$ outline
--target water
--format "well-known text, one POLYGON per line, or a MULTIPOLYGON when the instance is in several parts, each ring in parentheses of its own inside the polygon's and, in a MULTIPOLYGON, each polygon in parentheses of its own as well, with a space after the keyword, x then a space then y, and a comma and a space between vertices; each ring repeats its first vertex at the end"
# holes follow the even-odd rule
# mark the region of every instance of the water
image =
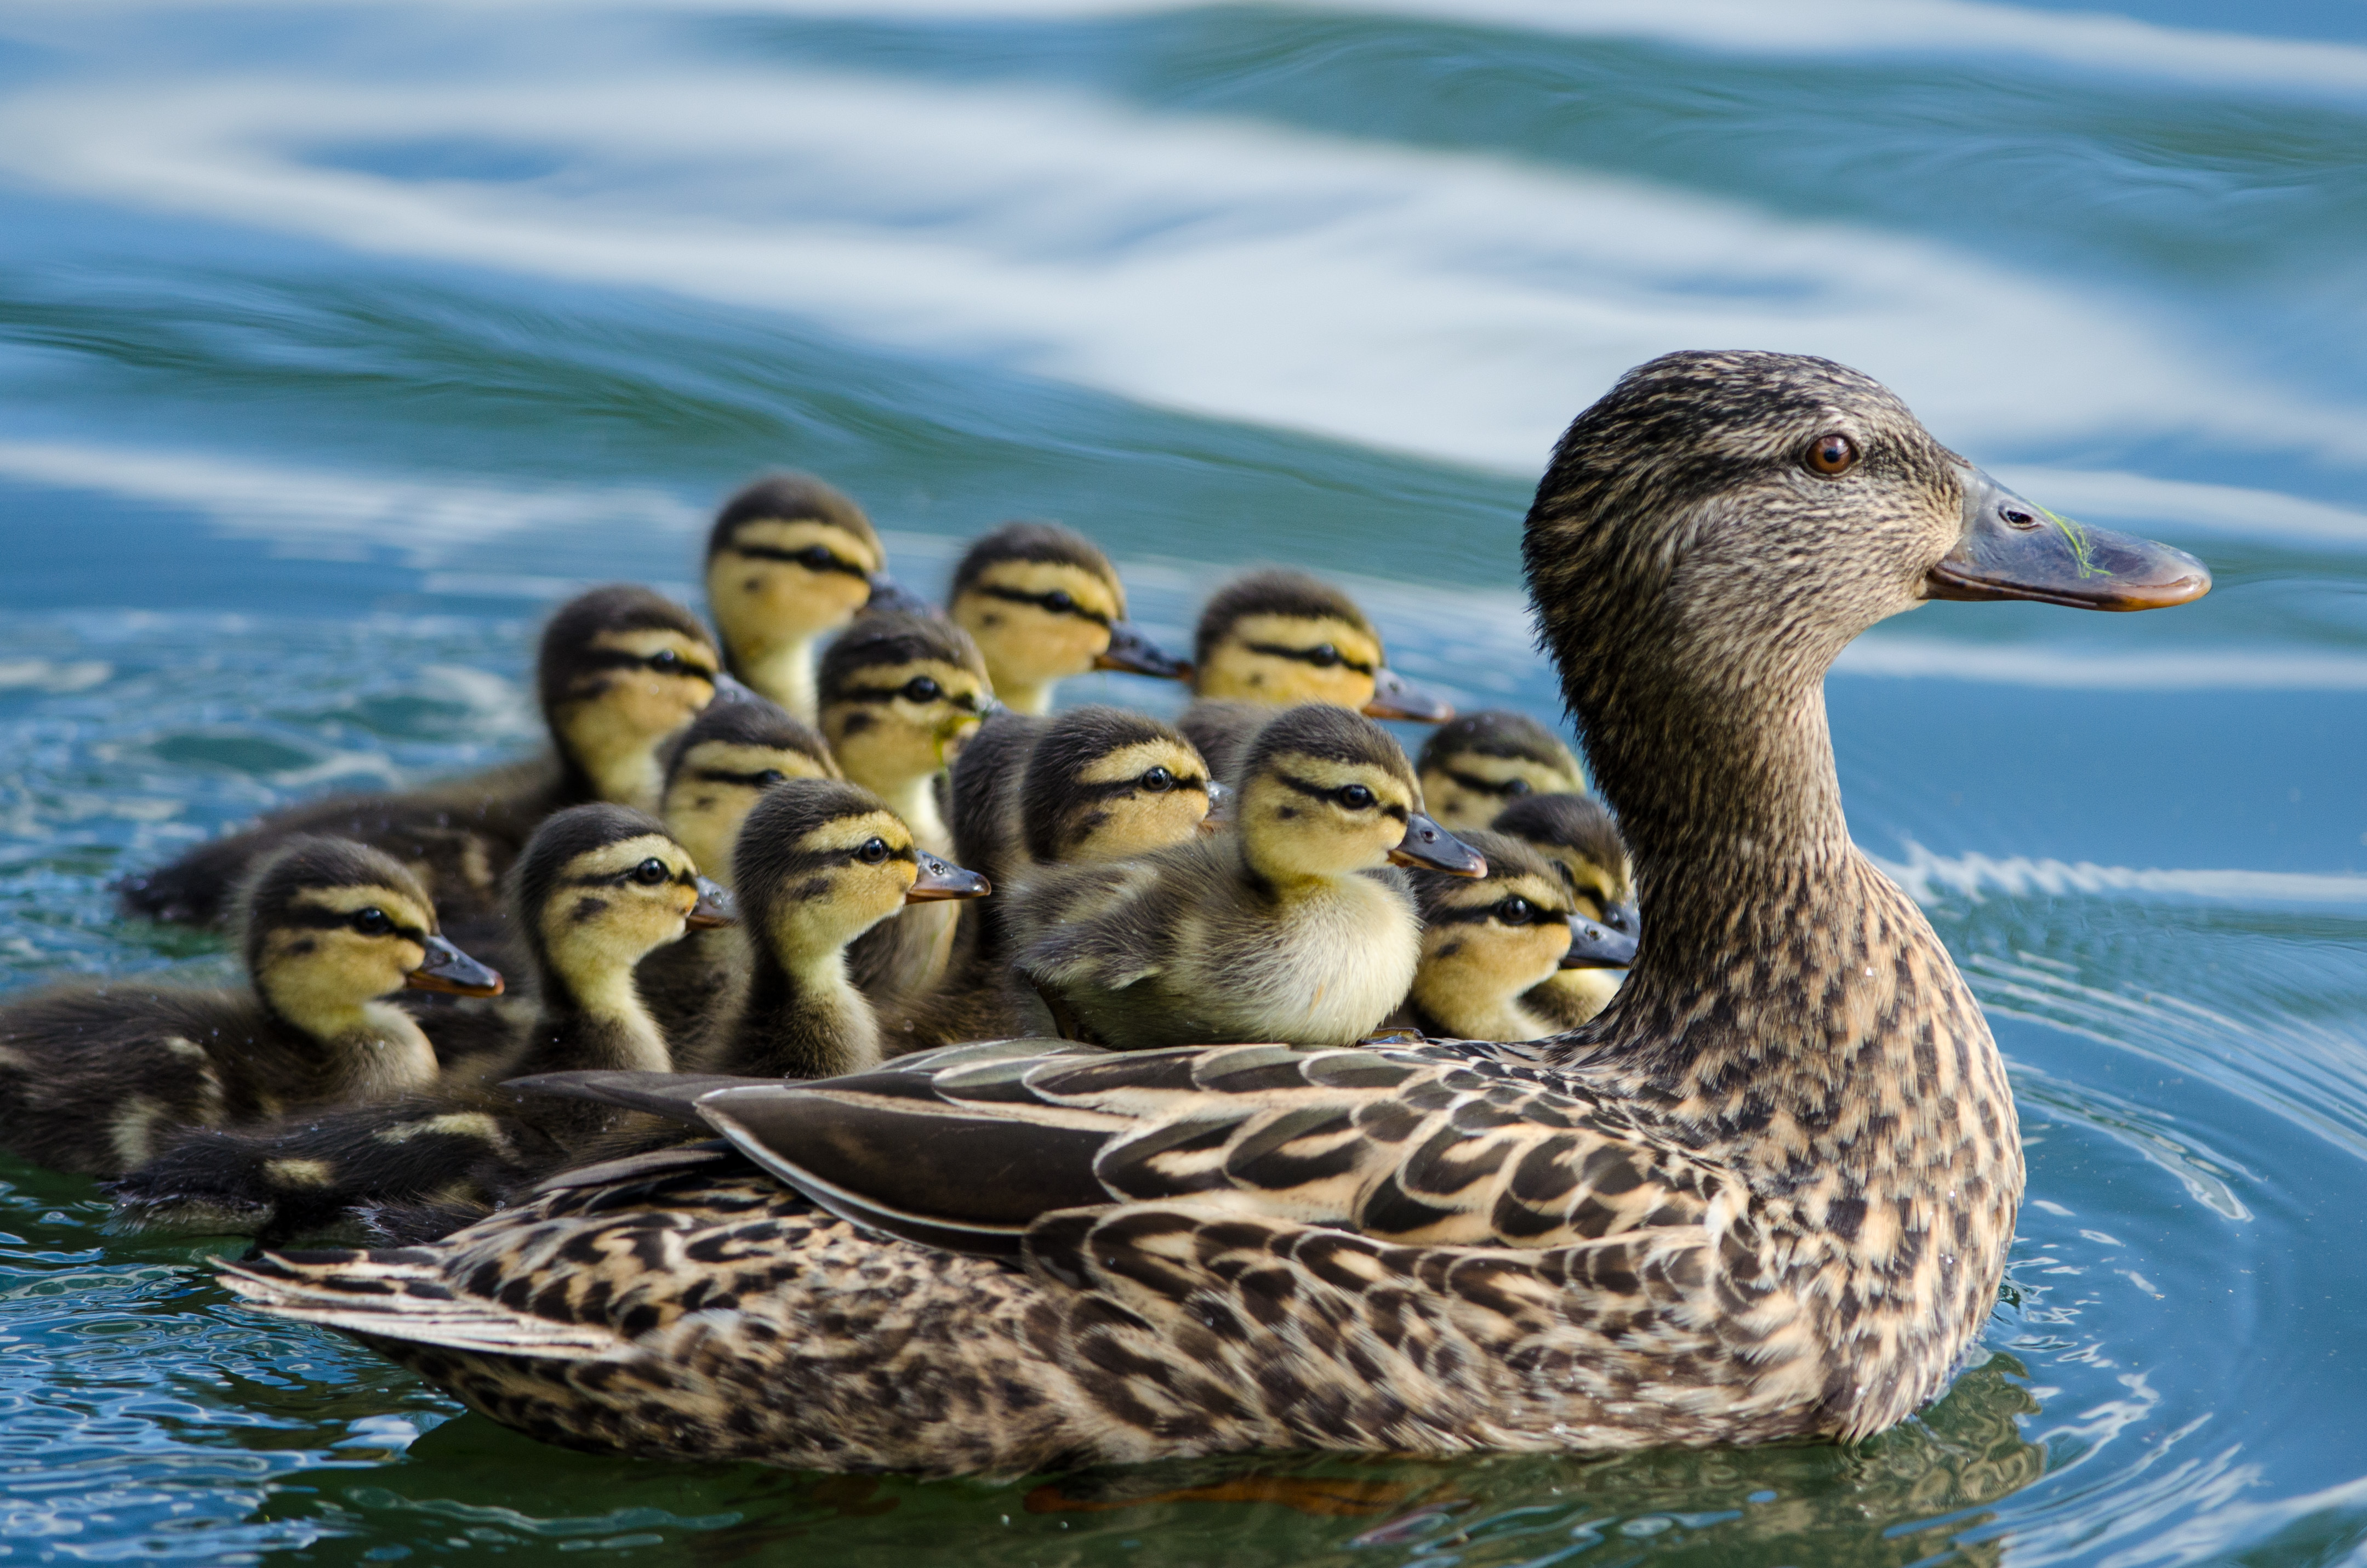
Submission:
MULTIPOLYGON (((87 1181, 0 1167, 0 1554, 12 1561, 465 1558, 1116 1563, 2321 1563, 2367 1559, 2367 1348, 2356 1303, 2366 1250, 2367 472, 2367 17, 2352 0, 2090 11, 1934 0, 1794 5, 1375 0, 1254 7, 1099 0, 299 6, 0 5, 0 983, 149 966, 227 973, 212 939, 115 924, 102 883, 283 798, 466 767, 531 743, 520 681, 534 618, 575 584, 630 576, 688 591, 700 518, 721 491, 769 463, 816 468, 866 500, 903 574, 934 587, 963 535, 1010 515, 1058 516, 1093 532, 1127 567, 1142 620, 1179 640, 1207 585, 1243 561, 1285 558, 1347 579, 1387 628, 1397 662, 1468 701, 1554 707, 1516 596, 1518 516, 1555 430, 1626 365, 1676 346, 1826 352, 1890 381, 1943 438, 2037 500, 2196 550, 2219 575, 2211 598, 2175 614, 2107 619, 2030 607, 1933 606, 1864 640, 1829 687, 1853 829, 1921 897, 1988 1006, 2023 1106, 2033 1195, 1984 1352, 1943 1401, 1863 1448, 1433 1463, 1250 1459, 1004 1484, 906 1483, 588 1459, 497 1429, 337 1336, 254 1318, 208 1280, 209 1244, 115 1238, 87 1181)), ((1070 695, 1170 701, 1147 683, 1096 676, 1070 695)))

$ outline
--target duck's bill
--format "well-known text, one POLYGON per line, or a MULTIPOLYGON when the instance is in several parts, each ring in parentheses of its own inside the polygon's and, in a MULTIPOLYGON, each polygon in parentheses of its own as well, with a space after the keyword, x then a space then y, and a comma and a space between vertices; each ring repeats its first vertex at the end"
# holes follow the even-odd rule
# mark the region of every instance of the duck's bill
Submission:
POLYGON ((906 903, 968 899, 988 896, 992 891, 990 880, 979 873, 958 867, 930 855, 921 854, 918 858, 920 871, 905 897, 906 903))
POLYGON ((1480 853, 1453 835, 1428 816, 1418 812, 1410 815, 1402 843, 1387 856, 1393 865, 1425 869, 1460 877, 1479 878, 1488 874, 1488 863, 1480 853))
POLYGON ((720 673, 715 678, 712 702, 719 704, 765 700, 758 693, 729 673, 720 673))
POLYGON ((1112 625, 1109 645, 1094 661, 1094 668, 1176 680, 1187 679, 1191 672, 1190 663, 1168 655, 1132 622, 1119 621, 1112 625))
POLYGON ((439 935, 425 938, 426 960, 405 977, 406 988, 431 992, 472 996, 493 996, 501 994, 505 987, 502 974, 462 951, 439 935))
POLYGON ((1955 548, 1927 574, 1926 597, 1956 600, 2028 600, 2085 609, 2132 611, 2183 605, 2209 592, 2211 573, 2198 559, 2181 550, 2130 535, 2087 527, 2021 498, 1976 468, 1966 472, 1963 533, 1955 548))
POLYGON ((1445 699, 1384 665, 1376 672, 1374 694, 1361 710, 1366 716, 1377 719, 1442 723, 1455 718, 1455 708, 1445 699))
POLYGON ((886 573, 872 573, 868 578, 871 593, 865 610, 871 613, 903 613, 927 617, 935 615, 934 607, 912 590, 907 589, 886 573))
POLYGON ((1570 947, 1560 960, 1559 967, 1565 970, 1632 967, 1637 952, 1637 937, 1633 932, 1614 931, 1603 925, 1581 918, 1571 919, 1572 939, 1570 947))
POLYGON ((692 930, 719 928, 738 924, 736 903, 730 892, 719 884, 702 876, 697 880, 697 900, 685 916, 685 927, 692 930))

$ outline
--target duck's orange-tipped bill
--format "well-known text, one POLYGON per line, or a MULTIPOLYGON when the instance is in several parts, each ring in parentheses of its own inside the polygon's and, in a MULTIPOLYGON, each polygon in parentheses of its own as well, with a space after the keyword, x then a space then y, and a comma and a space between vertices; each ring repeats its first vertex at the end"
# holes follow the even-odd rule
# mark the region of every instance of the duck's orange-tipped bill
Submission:
POLYGON ((2184 551, 2134 536, 2088 527, 2022 499, 1976 468, 1966 472, 1963 532, 1956 547, 1927 574, 1926 597, 1959 600, 2027 600, 2084 609, 2129 611, 2174 607, 2207 594, 2213 582, 2207 566, 2184 551))
POLYGON ((704 876, 697 880, 697 900, 684 919, 686 928, 692 930, 719 928, 738 924, 736 903, 729 891, 704 876))
POLYGON ((1192 672, 1189 663, 1166 654, 1146 633, 1127 620, 1112 624, 1109 645, 1093 662, 1096 669, 1132 673, 1158 678, 1186 680, 1192 672))
POLYGON ((918 854, 919 873, 905 897, 906 903, 968 899, 988 896, 991 892, 991 882, 983 875, 955 865, 925 853, 918 854))
POLYGON ((1375 692, 1360 710, 1366 716, 1377 719, 1442 723, 1455 718, 1455 707, 1444 698, 1385 665, 1375 673, 1375 692))
POLYGON ((421 966, 406 974, 406 988, 439 993, 474 996, 499 996, 505 987, 502 974, 470 956, 438 935, 425 939, 426 957, 421 966))
POLYGON ((1458 839, 1424 813, 1410 813, 1401 844, 1390 852, 1387 859, 1396 865, 1425 869, 1460 877, 1481 878, 1488 874, 1488 863, 1480 853, 1458 839))

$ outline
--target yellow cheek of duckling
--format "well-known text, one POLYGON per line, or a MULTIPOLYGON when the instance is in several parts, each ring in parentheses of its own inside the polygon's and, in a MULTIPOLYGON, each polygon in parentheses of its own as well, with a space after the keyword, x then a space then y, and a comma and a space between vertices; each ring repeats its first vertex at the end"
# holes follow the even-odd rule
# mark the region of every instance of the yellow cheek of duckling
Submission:
POLYGON ((346 928, 279 930, 267 938, 258 962, 268 994, 283 1011, 294 1017, 346 1007, 404 989, 408 974, 426 960, 422 946, 392 937, 368 937, 346 928))
POLYGON ((848 623, 870 600, 868 579, 835 569, 814 571, 797 563, 741 553, 739 547, 747 546, 794 553, 820 543, 840 560, 860 565, 866 574, 878 570, 878 557, 861 538, 817 519, 759 519, 742 524, 734 532, 732 546, 718 552, 709 565, 707 586, 719 618, 751 634, 786 642, 802 642, 848 623))
POLYGON ((1207 812, 1207 797, 1202 790, 1179 789, 1157 792, 1139 790, 1113 801, 1104 808, 1104 819, 1070 849, 1068 858, 1074 863, 1126 858, 1192 839, 1198 832, 1207 812))
POLYGON ((1373 698, 1376 677, 1341 664, 1326 667, 1300 659, 1254 651, 1251 643, 1308 650, 1328 642, 1344 658, 1377 669, 1382 657, 1378 643, 1349 623, 1276 615, 1251 615, 1237 621, 1194 675, 1194 692, 1199 697, 1289 705, 1312 701, 1360 710, 1373 698))

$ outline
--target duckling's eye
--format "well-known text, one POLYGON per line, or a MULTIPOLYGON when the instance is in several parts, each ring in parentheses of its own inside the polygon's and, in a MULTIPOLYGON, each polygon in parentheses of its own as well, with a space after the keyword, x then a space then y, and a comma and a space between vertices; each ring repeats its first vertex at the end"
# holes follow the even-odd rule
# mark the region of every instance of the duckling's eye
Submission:
POLYGON ((669 649, 661 651, 649 656, 646 661, 648 667, 661 673, 674 673, 682 667, 684 662, 675 651, 669 649))
POLYGON ((1812 471, 1829 476, 1838 476, 1855 465, 1860 456, 1856 444, 1845 435, 1834 431, 1818 437, 1807 449, 1804 460, 1812 471))
POLYGON ((754 776, 754 781, 760 790, 766 789, 786 781, 787 776, 782 770, 767 768, 759 772, 754 776))
POLYGON ((828 570, 835 564, 835 559, 832 553, 826 546, 816 544, 807 547, 797 553, 796 560, 802 566, 810 571, 820 572, 828 570))
POLYGON ((1074 599, 1066 590, 1054 589, 1046 594, 1041 601, 1044 608, 1051 612, 1066 614, 1074 608, 1074 599))
POLYGON ((1343 806, 1349 809, 1359 811, 1369 809, 1376 803, 1376 798, 1372 789, 1361 784, 1351 784, 1342 788, 1335 792, 1335 799, 1343 806))
POLYGON ((1534 923, 1538 918, 1536 907, 1523 897, 1514 895, 1502 900, 1495 908, 1494 915, 1499 921, 1509 926, 1523 926, 1534 923))
POLYGON ((655 886, 671 881, 671 872, 666 864, 659 858, 651 857, 640 863, 630 874, 633 881, 644 886, 655 886))
POLYGON ((922 676, 912 678, 903 687, 901 693, 904 699, 916 703, 930 703, 940 699, 944 693, 941 684, 932 677, 922 676))
POLYGON ((1532 786, 1527 780, 1515 778, 1507 781, 1502 788, 1502 793, 1507 796, 1515 798, 1524 796, 1532 791, 1532 786))
POLYGON ((1310 650, 1308 655, 1308 662, 1318 667, 1326 668, 1334 667, 1342 662, 1342 656, 1332 644, 1323 643, 1310 650))
POLYGON ((351 920, 354 930, 368 936, 380 936, 391 933, 394 929, 394 925, 390 916, 378 907, 369 907, 357 913, 351 920))
POLYGON ((866 842, 856 852, 856 858, 867 864, 877 865, 884 862, 889 857, 889 847, 881 837, 873 837, 866 842))
POLYGON ((1171 790, 1176 781, 1171 771, 1162 766, 1156 766, 1147 771, 1138 780, 1138 787, 1150 792, 1161 792, 1171 790))

